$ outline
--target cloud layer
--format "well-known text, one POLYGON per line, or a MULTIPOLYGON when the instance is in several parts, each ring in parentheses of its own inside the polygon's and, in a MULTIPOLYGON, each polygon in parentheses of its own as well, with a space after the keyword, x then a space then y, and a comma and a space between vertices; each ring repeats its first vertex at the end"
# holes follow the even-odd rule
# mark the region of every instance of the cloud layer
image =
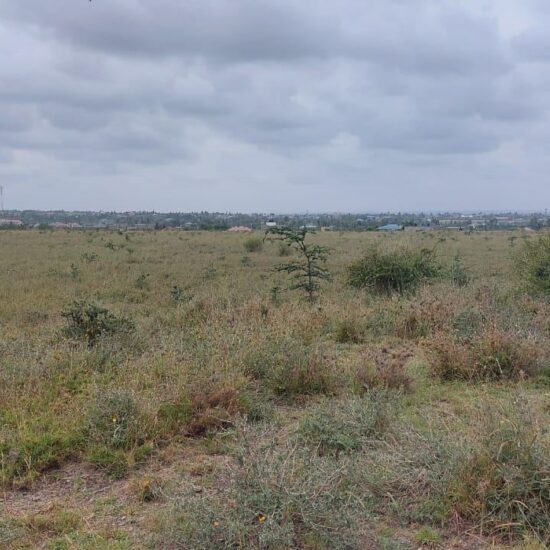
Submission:
POLYGON ((460 2, 453 0, 345 0, 339 3, 327 0, 148 0, 0 1, 0 181, 5 185, 8 207, 39 208, 284 211, 323 210, 539 209, 550 203, 550 128, 547 121, 550 105, 550 10, 544 0, 460 2))

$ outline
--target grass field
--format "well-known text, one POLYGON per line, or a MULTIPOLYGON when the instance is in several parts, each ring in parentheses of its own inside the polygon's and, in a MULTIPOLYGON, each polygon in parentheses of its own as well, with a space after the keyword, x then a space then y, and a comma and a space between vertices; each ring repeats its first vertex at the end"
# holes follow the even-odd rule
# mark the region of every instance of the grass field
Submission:
POLYGON ((318 301, 311 305, 297 292, 285 291, 287 276, 272 269, 284 260, 279 243, 247 244, 251 236, 209 232, 42 232, 0 231, 0 548, 311 548, 405 549, 410 548, 546 548, 550 543, 550 308, 547 296, 528 293, 515 271, 514 254, 537 236, 518 232, 320 233, 309 238, 331 248, 328 264, 333 280, 323 283, 318 301), (434 248, 443 272, 411 293, 380 295, 346 285, 347 265, 361 257, 376 240, 384 250, 400 246, 434 248), (458 252, 470 279, 455 285, 447 272, 458 252), (91 304, 103 309, 88 310, 104 323, 102 331, 80 323, 82 310, 91 304))

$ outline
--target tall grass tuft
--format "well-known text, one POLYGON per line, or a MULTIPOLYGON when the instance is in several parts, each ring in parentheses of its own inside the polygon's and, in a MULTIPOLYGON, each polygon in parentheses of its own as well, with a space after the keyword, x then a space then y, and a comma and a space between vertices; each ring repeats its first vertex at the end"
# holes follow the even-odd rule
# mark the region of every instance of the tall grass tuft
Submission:
POLYGON ((526 414, 508 415, 503 413, 496 416, 489 414, 486 424, 486 432, 465 461, 460 464, 448 489, 453 511, 462 518, 478 522, 483 532, 489 534, 504 534, 510 536, 534 535, 545 545, 550 544, 550 461, 547 449, 543 445, 530 417, 526 414))
POLYGON ((245 251, 249 253, 256 252, 260 252, 263 248, 263 241, 260 237, 256 237, 252 236, 245 240, 243 244, 245 251))

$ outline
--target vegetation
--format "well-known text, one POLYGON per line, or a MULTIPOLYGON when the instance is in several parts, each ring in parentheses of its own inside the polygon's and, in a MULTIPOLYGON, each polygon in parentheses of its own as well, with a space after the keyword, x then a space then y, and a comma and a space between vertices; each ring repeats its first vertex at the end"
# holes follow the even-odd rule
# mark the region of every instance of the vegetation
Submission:
POLYGON ((250 237, 244 241, 243 245, 245 249, 245 251, 250 253, 253 252, 259 252, 262 250, 263 246, 263 241, 260 237, 256 237, 252 236, 254 237, 250 237))
POLYGON ((534 240, 524 242, 521 250, 517 256, 517 266, 520 273, 528 287, 537 292, 540 292, 549 296, 550 294, 550 234, 546 234, 534 240))
MULTIPOLYGON (((81 338, 86 340, 89 346, 93 346, 100 337, 120 333, 126 333, 130 332, 134 329, 134 325, 132 321, 126 318, 115 315, 106 308, 102 307, 90 302, 84 301, 74 301, 61 312, 61 316, 66 320, 66 326, 64 331, 67 336, 71 338, 81 338)), ((138 276, 138 281, 141 280, 138 276)))
POLYGON ((528 275, 544 255, 544 238, 528 232, 301 233, 288 247, 287 233, 269 234, 277 242, 243 258, 243 235, 222 232, 126 231, 27 231, 0 231, 0 541, 1 548, 259 548, 490 548, 541 549, 550 546, 550 439, 547 428, 550 418, 550 305, 547 294, 528 275), (333 276, 316 278, 313 304, 307 287, 299 287, 306 299, 281 289, 308 281, 306 252, 323 251, 312 263, 333 276), (302 271, 277 270, 282 262, 300 264, 302 271), (349 285, 351 272, 367 284, 349 285))
POLYGON ((324 266, 328 258, 329 248, 325 246, 313 243, 306 243, 306 237, 309 231, 305 228, 297 230, 286 227, 275 227, 267 231, 265 235, 277 240, 282 240, 287 247, 295 250, 298 254, 300 259, 279 265, 274 269, 279 272, 285 272, 290 275, 294 282, 289 287, 290 290, 301 290, 305 292, 310 302, 315 301, 318 292, 320 288, 320 280, 330 280, 330 273, 324 266))
POLYGON ((388 251, 383 250, 379 247, 373 247, 361 258, 351 264, 348 268, 348 283, 352 286, 358 288, 365 288, 371 291, 390 295, 395 292, 400 294, 417 289, 421 282, 435 277, 441 272, 441 267, 437 262, 433 250, 422 248, 418 250, 411 250, 400 248, 388 251))

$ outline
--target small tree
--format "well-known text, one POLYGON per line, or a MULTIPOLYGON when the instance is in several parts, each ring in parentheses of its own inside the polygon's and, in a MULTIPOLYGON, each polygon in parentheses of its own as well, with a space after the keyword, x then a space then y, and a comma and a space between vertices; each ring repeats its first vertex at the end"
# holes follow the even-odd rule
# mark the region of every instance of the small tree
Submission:
POLYGON ((311 302, 315 301, 320 287, 320 280, 330 280, 330 272, 322 265, 326 263, 329 251, 328 247, 305 242, 307 234, 311 232, 304 228, 298 230, 286 227, 275 227, 266 231, 266 238, 283 241, 288 247, 298 251, 299 259, 276 266, 274 271, 285 272, 291 276, 294 282, 289 286, 289 290, 303 290, 311 302))

